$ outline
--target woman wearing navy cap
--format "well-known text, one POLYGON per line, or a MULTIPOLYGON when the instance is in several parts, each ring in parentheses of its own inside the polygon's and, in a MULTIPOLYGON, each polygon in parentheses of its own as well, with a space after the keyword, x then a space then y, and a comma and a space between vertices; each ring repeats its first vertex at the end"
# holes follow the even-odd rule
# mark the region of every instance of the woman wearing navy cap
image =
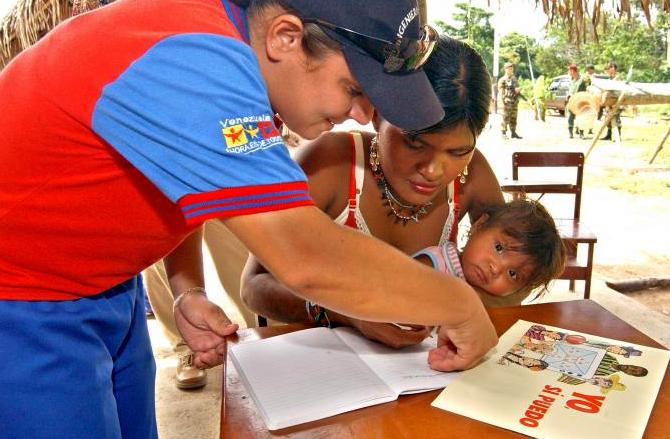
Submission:
MULTIPOLYGON (((154 414, 154 369, 137 273, 170 252, 207 219, 220 218, 277 277, 303 297, 362 319, 441 326, 441 349, 431 365, 444 370, 470 368, 497 340, 493 326, 473 290, 463 282, 440 275, 376 240, 337 226, 313 205, 303 171, 289 158, 273 119, 276 112, 289 127, 305 138, 313 138, 350 117, 364 124, 370 120, 373 105, 390 121, 408 132, 425 128, 442 119, 442 110, 421 68, 434 44, 434 33, 420 26, 414 1, 364 1, 252 0, 246 10, 224 0, 120 0, 99 9, 67 20, 9 63, 0 74, 0 106, 10 109, 0 121, 0 160, 5 166, 0 181, 0 354, 19 366, 4 368, 0 376, 0 423, 3 437, 67 437, 156 438, 154 414), (422 310, 411 306, 417 299, 426 305, 422 310)), ((238 328, 197 288, 179 288, 179 284, 201 284, 202 274, 187 267, 172 267, 176 321, 200 368, 220 364, 226 337, 238 328)))

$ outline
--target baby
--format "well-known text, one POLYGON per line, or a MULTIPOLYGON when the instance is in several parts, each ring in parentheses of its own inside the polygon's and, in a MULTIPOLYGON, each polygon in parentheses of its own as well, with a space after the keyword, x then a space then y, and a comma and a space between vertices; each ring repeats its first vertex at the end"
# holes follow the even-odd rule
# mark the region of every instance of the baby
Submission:
POLYGON ((442 246, 429 247, 416 253, 414 258, 441 271, 462 278, 477 290, 486 306, 498 306, 521 302, 533 290, 541 286, 546 288, 550 280, 561 274, 564 268, 566 257, 565 250, 553 219, 542 205, 536 201, 524 199, 510 202, 503 205, 487 207, 481 217, 471 226, 468 241, 460 254, 454 243, 448 242, 442 246))

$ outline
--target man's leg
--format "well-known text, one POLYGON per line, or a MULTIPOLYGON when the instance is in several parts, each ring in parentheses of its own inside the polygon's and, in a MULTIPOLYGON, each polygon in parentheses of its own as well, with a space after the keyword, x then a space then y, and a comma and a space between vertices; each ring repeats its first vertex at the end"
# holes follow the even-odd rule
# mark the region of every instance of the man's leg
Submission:
POLYGON ((255 313, 248 309, 241 299, 240 290, 240 278, 248 257, 248 251, 242 242, 219 220, 210 220, 205 223, 204 234, 204 240, 210 252, 220 281, 224 289, 228 296, 237 308, 247 327, 257 327, 257 318, 255 313))
POLYGON ((150 375, 151 391, 145 386, 134 386, 135 400, 145 401, 131 408, 137 413, 131 430, 124 430, 123 412, 128 409, 126 401, 116 399, 114 377, 116 368, 115 363, 126 342, 134 317, 145 319, 142 300, 137 291, 138 279, 134 278, 93 297, 69 301, 39 302, 0 301, 0 355, 6 366, 0 370, 0 422, 3 438, 63 438, 67 437, 124 438, 157 438, 153 402, 153 367, 144 365, 145 377, 150 375))
POLYGON ((133 315, 127 334, 115 354, 116 359, 113 371, 113 384, 114 392, 122 435, 123 439, 134 438, 140 439, 149 438, 157 438, 157 429, 155 421, 155 377, 156 367, 151 346, 143 304, 144 289, 138 278, 135 287, 135 305, 132 311, 133 315), (147 423, 146 419, 153 419, 153 423, 147 423))
POLYGON ((502 114, 501 129, 502 133, 502 137, 505 138, 507 137, 507 128, 509 124, 509 109, 506 105, 503 107, 502 114))

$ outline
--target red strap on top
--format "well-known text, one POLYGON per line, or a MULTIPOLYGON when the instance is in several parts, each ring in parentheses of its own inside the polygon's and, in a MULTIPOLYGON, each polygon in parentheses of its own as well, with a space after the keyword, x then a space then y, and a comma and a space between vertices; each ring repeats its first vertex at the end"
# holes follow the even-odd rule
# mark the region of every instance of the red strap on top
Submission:
POLYGON ((276 114, 273 117, 273 121, 276 127, 280 130, 281 130, 283 126, 283 122, 280 117, 276 114))
POLYGON ((356 147, 354 138, 352 134, 350 134, 351 146, 352 153, 351 154, 351 163, 349 187, 348 208, 349 211, 345 225, 356 229, 358 228, 356 223, 355 212, 357 204, 356 201, 356 180, 355 176, 356 166, 356 147))
POLYGON ((460 210, 459 199, 459 188, 460 184, 458 177, 453 181, 454 185, 454 192, 453 196, 454 210, 454 215, 449 237, 448 238, 449 242, 457 243, 458 232, 459 214, 460 210))

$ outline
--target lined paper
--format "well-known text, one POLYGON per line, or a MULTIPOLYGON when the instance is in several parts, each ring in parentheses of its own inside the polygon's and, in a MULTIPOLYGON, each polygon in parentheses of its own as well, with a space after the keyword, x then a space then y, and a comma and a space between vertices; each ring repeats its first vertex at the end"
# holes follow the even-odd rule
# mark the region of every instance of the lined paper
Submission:
POLYGON ((269 429, 278 429, 334 415, 359 408, 394 400, 398 396, 329 328, 314 328, 265 339, 234 345, 230 351, 232 360, 246 386, 257 405, 269 429))

